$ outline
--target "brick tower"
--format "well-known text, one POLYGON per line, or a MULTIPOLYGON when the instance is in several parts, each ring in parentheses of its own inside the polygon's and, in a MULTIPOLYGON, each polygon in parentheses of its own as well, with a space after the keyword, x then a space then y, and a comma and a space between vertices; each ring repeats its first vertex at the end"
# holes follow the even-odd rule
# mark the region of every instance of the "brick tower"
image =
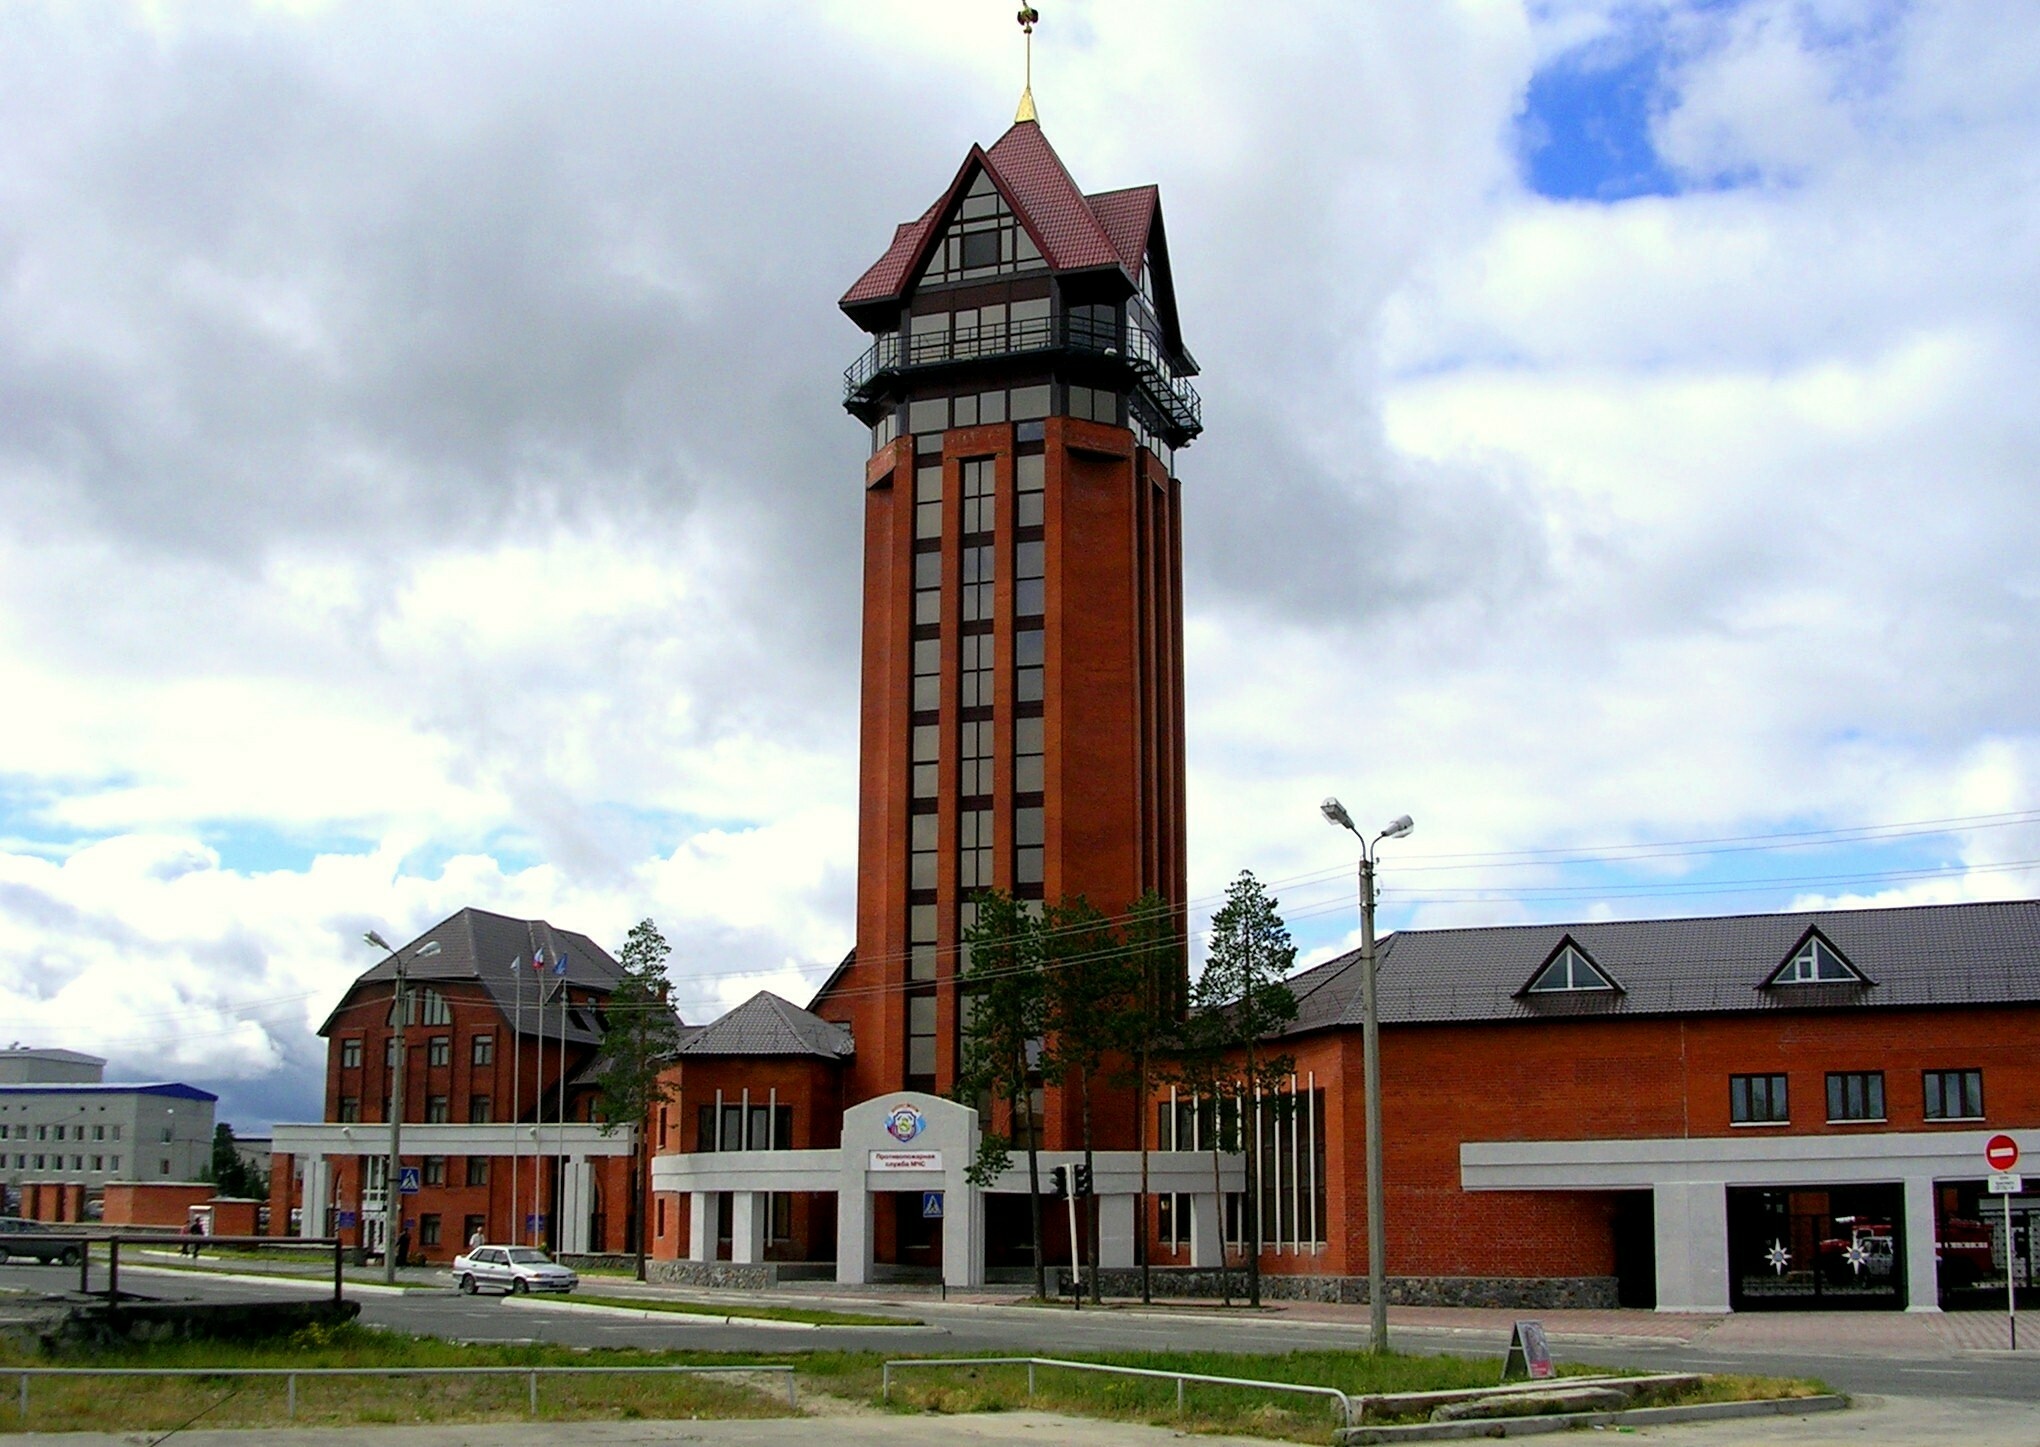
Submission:
MULTIPOLYGON (((1149 186, 1085 196, 1076 186, 1023 101, 1022 116, 989 150, 974 146, 942 195, 896 236, 840 303, 873 343, 846 374, 846 408, 872 430, 866 475, 857 948, 814 1008, 853 1025, 856 1047, 845 1103, 901 1088, 947 1093, 958 1063, 957 948, 982 888, 1040 901, 1080 895, 1113 916, 1150 888, 1180 907, 1185 893, 1179 498, 1173 455, 1201 431, 1194 364, 1180 337, 1158 191, 1149 186)), ((1048 1145, 1074 1138, 1060 1101, 1049 1100, 1048 1145)), ((1132 1120, 1102 1122, 1100 1145, 1132 1145, 1132 1120)))

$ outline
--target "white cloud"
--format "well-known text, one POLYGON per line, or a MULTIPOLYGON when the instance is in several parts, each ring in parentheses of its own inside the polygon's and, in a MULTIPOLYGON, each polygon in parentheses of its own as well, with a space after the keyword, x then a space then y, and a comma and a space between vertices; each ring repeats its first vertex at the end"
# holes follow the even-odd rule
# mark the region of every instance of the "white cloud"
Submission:
MULTIPOLYGON (((12 9, 0 30, 0 634, 0 1006, 18 1034, 113 1054, 118 1068, 232 1084, 234 1109, 312 1109, 315 1025, 362 960, 360 929, 416 930, 468 903, 617 938, 646 913, 667 927, 691 1019, 765 987, 798 997, 850 943, 861 430, 836 411, 837 371, 859 347, 833 300, 977 141, 997 136, 1019 87, 1010 13, 891 0, 775 10, 618 6, 600 27, 540 6, 469 16, 403 5, 12 9)), ((1208 901, 1241 866, 1272 880, 1309 950, 1351 929, 1351 860, 1314 805, 1335 792, 1362 818, 1410 811, 1419 827, 1383 870, 1392 919, 1429 922, 1675 908, 1616 886, 1699 880, 1691 858, 1620 870, 1606 897, 1551 901, 1560 869, 1440 868, 1447 855, 2018 810, 2034 805, 2033 491, 2040 43, 1990 5, 1695 7, 1617 3, 1281 4, 1254 13, 1120 0, 1058 9, 1037 35, 1035 92, 1050 136, 1089 188, 1158 181, 1211 432, 1185 455, 1192 895, 1208 901), (1666 46, 1654 138, 1677 175, 1712 188, 1603 206, 1525 194, 1513 134, 1534 68, 1587 47, 1629 45, 1640 25, 1666 46)), ((1890 898, 1969 897, 2033 887, 2019 831, 1976 827, 1943 840, 1952 878, 1904 881, 1890 898)))

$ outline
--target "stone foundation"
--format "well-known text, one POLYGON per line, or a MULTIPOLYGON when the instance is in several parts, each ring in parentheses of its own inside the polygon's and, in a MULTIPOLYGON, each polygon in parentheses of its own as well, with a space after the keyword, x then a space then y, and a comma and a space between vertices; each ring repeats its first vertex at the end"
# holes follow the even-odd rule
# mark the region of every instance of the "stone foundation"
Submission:
POLYGON ((738 1264, 727 1262, 700 1262, 689 1260, 648 1260, 646 1264, 647 1280, 652 1283, 723 1289, 758 1290, 776 1286, 780 1279, 777 1263, 738 1264))
POLYGON ((563 1253, 554 1257, 558 1262, 579 1271, 598 1269, 635 1271, 636 1257, 630 1253, 563 1253))
MULTIPOLYGON (((1391 1305, 1486 1307, 1541 1310, 1579 1308, 1612 1309, 1618 1305, 1616 1277, 1552 1278, 1458 1277, 1390 1277, 1387 1284, 1391 1305)), ((1263 1273, 1260 1281, 1264 1300, 1295 1300, 1364 1305, 1368 1300, 1367 1277, 1263 1273)), ((1247 1294, 1246 1272, 1235 1267, 1224 1272, 1206 1269, 1156 1268, 1151 1271, 1152 1292, 1156 1298, 1244 1299, 1247 1294)), ((1133 1269, 1106 1269, 1099 1277, 1103 1295, 1109 1298, 1139 1297, 1140 1273, 1133 1269)), ((1051 1288, 1064 1296, 1070 1291, 1070 1272, 1066 1266, 1051 1271, 1051 1288)))

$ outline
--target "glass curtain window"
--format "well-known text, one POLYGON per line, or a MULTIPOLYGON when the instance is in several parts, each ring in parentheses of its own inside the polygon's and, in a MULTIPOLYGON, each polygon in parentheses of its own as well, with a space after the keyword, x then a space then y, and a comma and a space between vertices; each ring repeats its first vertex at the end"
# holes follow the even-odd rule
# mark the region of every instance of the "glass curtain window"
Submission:
MULTIPOLYGON (((917 714, 939 710, 941 694, 940 684, 941 648, 939 637, 915 640, 912 651, 913 680, 912 687, 912 707, 917 714)), ((917 760, 914 779, 913 796, 919 798, 933 797, 935 793, 934 761, 932 756, 926 761, 917 760), (920 765, 924 762, 927 769, 924 789, 920 765)))
MULTIPOLYGON (((994 701, 994 669, 996 649, 993 635, 989 633, 966 634, 961 641, 962 666, 961 683, 962 708, 990 708, 994 701)), ((965 788, 966 793, 989 791, 965 788)))
POLYGON ((1045 542, 1041 540, 1017 542, 1014 552, 1015 586, 1014 595, 1014 610, 1017 618, 1038 617, 1045 611, 1045 542))
POLYGON ((943 468, 937 464, 917 467, 915 477, 915 535, 918 540, 936 539, 941 536, 942 512, 941 508, 943 468))
POLYGON ((1040 794, 1045 786, 1044 774, 1045 726, 1041 717, 1021 717, 1014 721, 1014 746, 1015 758, 1014 791, 1020 796, 1040 794))
POLYGON ((925 903, 909 905, 909 978, 916 981, 933 981, 936 975, 937 923, 937 905, 925 903))
POLYGON ((1045 455, 1039 452, 1019 455, 1014 462, 1016 496, 1016 526, 1020 528, 1040 527, 1044 524, 1045 474, 1045 455))

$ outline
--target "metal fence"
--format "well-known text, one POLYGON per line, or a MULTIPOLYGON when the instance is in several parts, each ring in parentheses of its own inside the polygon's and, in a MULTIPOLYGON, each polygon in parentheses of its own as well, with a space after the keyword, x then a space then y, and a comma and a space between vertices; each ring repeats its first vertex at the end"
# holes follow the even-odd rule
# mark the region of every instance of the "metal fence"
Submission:
POLYGON ((788 1408, 797 1407, 795 1366, 758 1363, 754 1365, 565 1367, 523 1366, 309 1368, 7 1368, 4 1373, 19 1378, 18 1415, 25 1422, 30 1412, 30 1386, 32 1379, 72 1379, 118 1377, 149 1378, 222 1378, 285 1379, 287 1415, 295 1418, 299 1379, 434 1377, 522 1377, 528 1379, 529 1410, 534 1417, 539 1412, 539 1377, 662 1375, 692 1375, 777 1373, 784 1376, 788 1408))
POLYGON ((996 1358, 934 1358, 885 1361, 882 1371, 882 1396, 889 1401, 894 1369, 979 1366, 1026 1365, 1028 1396, 1036 1394, 1037 1368, 1048 1367, 1076 1371, 1175 1381, 1176 1403, 1179 1413, 1185 1409, 1186 1383, 1192 1383, 1311 1395, 1335 1400, 1348 1428, 1357 1421, 1352 1398, 1339 1388, 1208 1375, 1196 1373, 1032 1357, 1000 1357, 996 1358))
POLYGON ((79 1294, 90 1295, 91 1246, 103 1243, 106 1247, 106 1289, 104 1293, 110 1303, 118 1304, 121 1249, 123 1244, 190 1251, 195 1261, 200 1252, 222 1247, 270 1250, 331 1253, 332 1298, 336 1304, 344 1299, 345 1243, 338 1237, 315 1238, 256 1236, 193 1236, 181 1234, 117 1232, 76 1238, 83 1245, 79 1259, 79 1294))

